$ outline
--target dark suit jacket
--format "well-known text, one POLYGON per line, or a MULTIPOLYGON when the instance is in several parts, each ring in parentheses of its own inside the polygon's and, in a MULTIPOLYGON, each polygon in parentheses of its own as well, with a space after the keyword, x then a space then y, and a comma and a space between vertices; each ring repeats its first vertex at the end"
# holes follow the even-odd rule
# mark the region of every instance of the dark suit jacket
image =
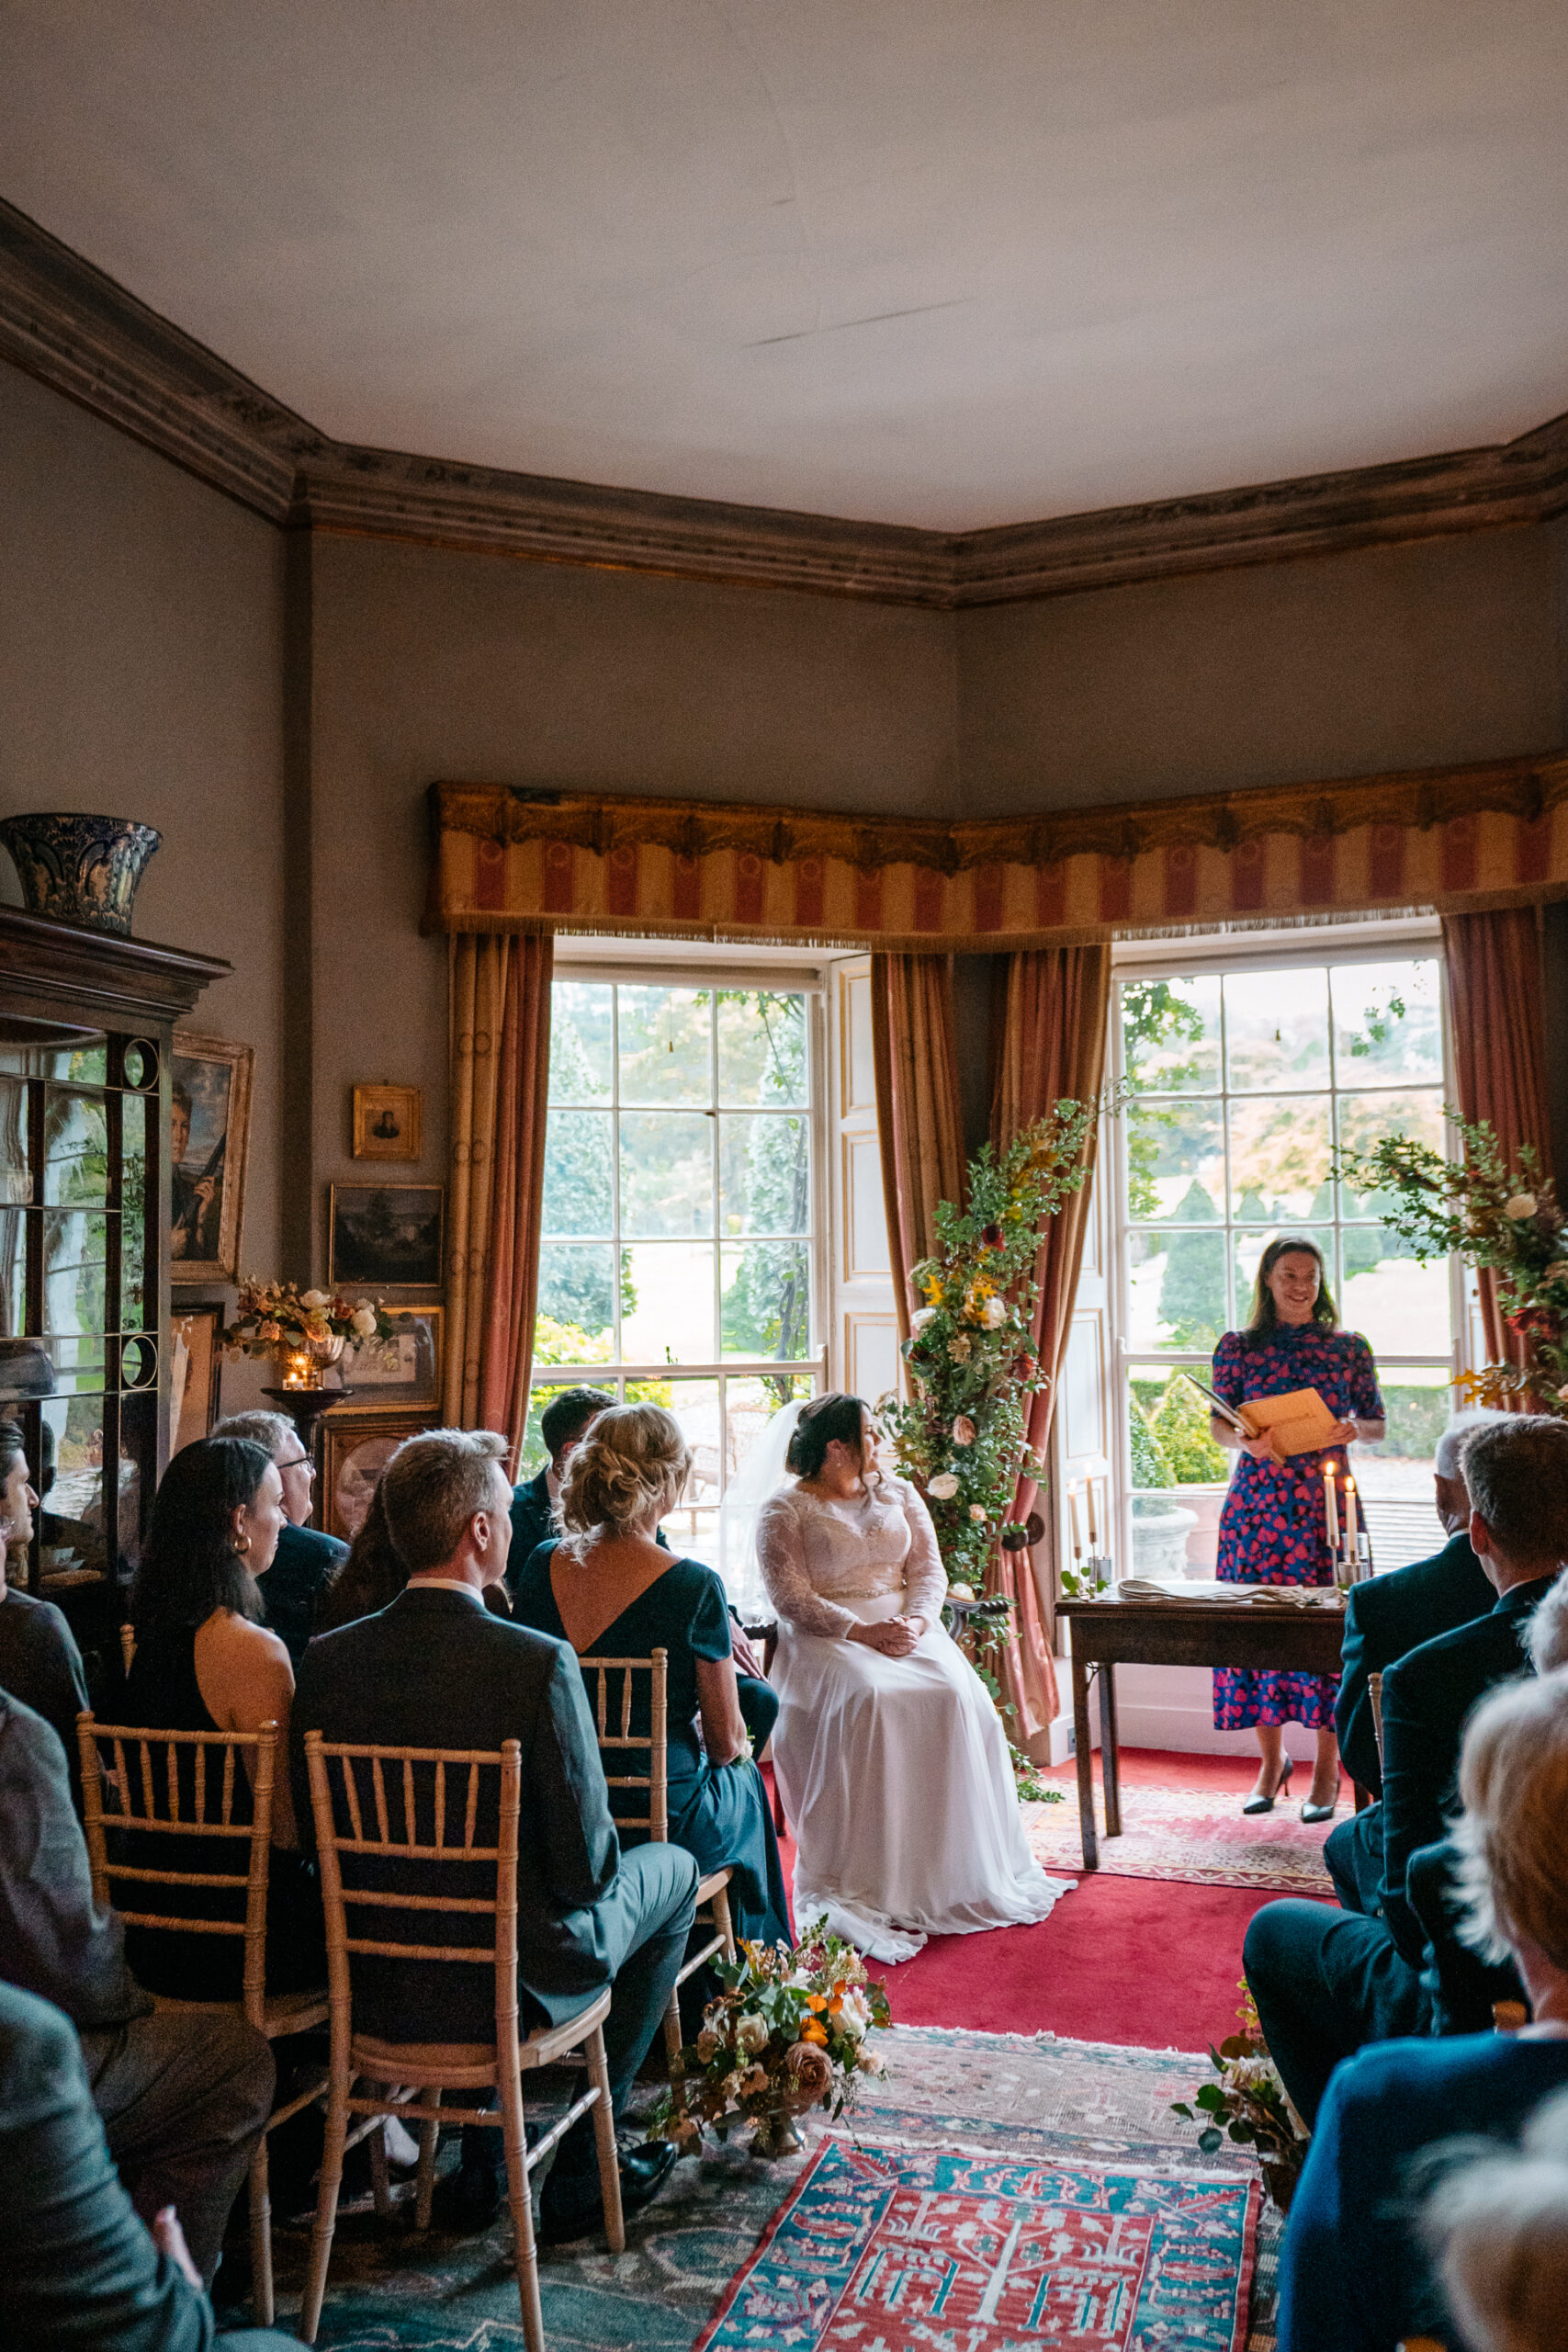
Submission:
POLYGON ((1375 1796, 1381 1793, 1382 1781, 1368 1686, 1370 1674, 1382 1673, 1411 1650, 1490 1612, 1497 1596, 1465 1534, 1461 1532, 1436 1555, 1354 1586, 1348 1596, 1343 1630, 1340 1687, 1334 1715, 1340 1754, 1354 1781, 1375 1796))
POLYGON ((273 1564, 260 1580, 266 1625, 283 1640, 296 1671, 313 1633, 316 1607, 321 1591, 338 1564, 348 1555, 348 1545, 316 1530, 289 1525, 282 1531, 273 1564))
MULTIPOLYGON (((92 2097, 76 2032, 59 2009, 33 1995, 0 1982, 0 2208, 5 2213, 6 2255, 0 2270, 0 2341, 14 2347, 71 2346, 73 2352, 207 2352, 216 2336, 209 2299, 158 2252, 118 2178, 92 2097)), ((270 2331, 258 2344, 284 2346, 270 2331)))
POLYGON ((22 1703, 0 1692, 0 1977, 58 2006, 81 2030, 119 2025, 150 2013, 153 2004, 136 1984, 125 1962, 122 1928, 118 1913, 95 1905, 85 1839, 73 1806, 63 1750, 52 1728, 22 1703))
POLYGON ((79 1802, 79 1769, 76 1719, 89 1705, 82 1657, 66 1618, 55 1605, 7 1589, 0 1605, 0 1689, 28 1706, 54 1728, 65 1750, 73 1801, 79 1802))
POLYGON ((1529 1617, 1552 1581, 1547 1578, 1516 1587, 1496 1600, 1492 1612, 1413 1650, 1386 1671, 1383 1685, 1383 1875, 1381 1894, 1382 1909, 1401 1954, 1416 1969, 1423 1964, 1426 1937, 1405 1894, 1408 1866, 1414 1852, 1444 1838, 1447 1815, 1456 1803, 1456 1778, 1462 1731, 1470 1713, 1491 1686, 1531 1671, 1526 1645, 1529 1617))
MULTIPOLYGON (((594 1908, 617 1877, 620 1851, 582 1679, 570 1645, 490 1613, 462 1593, 413 1586, 380 1612, 312 1642, 301 1667, 290 1722, 297 1818, 304 1842, 315 1842, 302 1740, 312 1728, 330 1741, 493 1750, 512 1737, 522 1743, 523 1785, 518 1883, 519 1973, 522 1986, 551 2021, 563 2020, 611 1980, 603 1928, 594 1908)), ((369 2032, 390 2040, 428 2041, 436 2018, 442 2040, 489 2041, 493 2033, 493 1973, 461 1963, 361 1961, 355 1962, 356 2020, 369 2032)), ((493 1870, 390 1862, 358 1883, 437 1894, 481 1894, 493 1888, 493 1870)), ((447 1942, 489 1940, 491 1922, 455 1913, 440 1922, 447 1942)), ((489 1774, 477 1834, 494 1843, 498 1782, 489 1774)), ((466 1775, 447 1775, 450 1815, 459 1843, 466 1775)), ((389 1792, 400 1817, 400 1777, 391 1774, 389 1792)))

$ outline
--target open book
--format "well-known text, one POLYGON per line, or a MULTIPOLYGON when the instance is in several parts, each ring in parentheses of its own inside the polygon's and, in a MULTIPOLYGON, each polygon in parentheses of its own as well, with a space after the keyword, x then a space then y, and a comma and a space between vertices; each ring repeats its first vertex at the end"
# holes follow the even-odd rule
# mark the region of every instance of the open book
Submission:
POLYGON ((1320 1451, 1335 1442, 1338 1421, 1314 1387, 1247 1401, 1241 1408, 1232 1408, 1190 1373, 1185 1375, 1211 1407, 1213 1412, 1245 1436, 1255 1437, 1272 1430, 1280 1452, 1285 1455, 1320 1451))

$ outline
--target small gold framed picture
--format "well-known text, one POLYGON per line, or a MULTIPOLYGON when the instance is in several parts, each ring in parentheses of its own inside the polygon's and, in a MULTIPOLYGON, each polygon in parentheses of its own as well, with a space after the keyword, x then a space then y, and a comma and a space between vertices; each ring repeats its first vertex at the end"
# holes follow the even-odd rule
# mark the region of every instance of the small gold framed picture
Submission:
POLYGON ((353 1157, 356 1159, 384 1161, 416 1161, 421 1156, 421 1089, 391 1085, 355 1085, 353 1089, 353 1157))

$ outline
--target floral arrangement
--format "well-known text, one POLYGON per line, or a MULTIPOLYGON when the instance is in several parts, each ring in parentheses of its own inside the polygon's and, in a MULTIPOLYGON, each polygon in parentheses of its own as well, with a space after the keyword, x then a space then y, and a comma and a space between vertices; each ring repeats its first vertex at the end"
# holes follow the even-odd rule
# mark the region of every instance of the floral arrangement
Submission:
POLYGON ((248 1278, 239 1285, 235 1320, 219 1332, 220 1344, 228 1351, 260 1358, 283 1349, 324 1350, 335 1341, 337 1353, 347 1344, 389 1336, 394 1327, 376 1300, 353 1301, 340 1295, 313 1289, 301 1293, 294 1283, 263 1283, 248 1278))
POLYGON ((1490 1125, 1456 1121, 1462 1157, 1453 1160, 1408 1137, 1386 1137, 1365 1154, 1342 1149, 1337 1156, 1337 1179, 1362 1194, 1374 1194, 1382 1223, 1412 1245, 1420 1262, 1455 1251, 1472 1266, 1495 1272, 1499 1309, 1524 1343, 1524 1363, 1488 1365, 1464 1378, 1470 1402, 1513 1410, 1524 1406, 1568 1417, 1568 1224, 1551 1181, 1540 1177, 1539 1154, 1533 1146, 1519 1147, 1511 1167, 1490 1125))
POLYGON ((724 1991, 705 2007, 701 2032, 671 2063, 670 2087, 650 2119, 649 2138, 666 2138, 682 2154, 696 2154, 707 2128, 724 2140, 737 2124, 749 2121, 757 2127, 756 2152, 772 2155, 795 2144, 789 2119, 814 2107, 828 2108, 835 2118, 852 2103, 862 2076, 883 2075, 886 2066, 869 2036, 891 2022, 887 1996, 881 1982, 869 1979, 856 1949, 817 1924, 793 1951, 743 1940, 736 1963, 714 1962, 724 1991))
POLYGON ((1309 2142, 1299 2133, 1280 2080, 1269 2055, 1256 2006, 1245 1978, 1238 1984, 1245 1999, 1237 2013, 1242 2029, 1209 2052, 1218 2080, 1202 2084, 1194 2095, 1194 2104, 1173 2102, 1172 2111, 1190 2121, 1203 2121, 1197 2144, 1205 2155, 1218 2152, 1226 2135, 1237 2144, 1256 2146, 1269 2194, 1281 2211, 1288 2210, 1309 2142))

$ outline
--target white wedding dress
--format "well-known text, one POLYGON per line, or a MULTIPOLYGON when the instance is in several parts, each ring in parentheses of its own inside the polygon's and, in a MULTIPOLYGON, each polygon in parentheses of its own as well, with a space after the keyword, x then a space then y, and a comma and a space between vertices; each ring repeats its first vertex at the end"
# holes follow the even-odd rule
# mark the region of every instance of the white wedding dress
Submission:
POLYGON ((772 1679, 781 1703, 772 1750, 784 1804, 798 1845, 793 1897, 797 1929, 825 1913, 830 1928, 886 1964, 913 1957, 930 1934, 964 1934, 1040 1920, 1076 1882, 1049 1879, 1032 1857, 1022 1829, 1002 1726, 985 1687, 939 1622, 946 1583, 929 1512, 908 1482, 886 1476, 862 1497, 829 1503, 791 1484, 774 1492, 757 1511, 754 1538, 762 1579, 781 1622, 772 1679), (894 1659, 846 1637, 853 1625, 902 1614, 923 1616, 929 1628, 908 1657, 894 1659))

